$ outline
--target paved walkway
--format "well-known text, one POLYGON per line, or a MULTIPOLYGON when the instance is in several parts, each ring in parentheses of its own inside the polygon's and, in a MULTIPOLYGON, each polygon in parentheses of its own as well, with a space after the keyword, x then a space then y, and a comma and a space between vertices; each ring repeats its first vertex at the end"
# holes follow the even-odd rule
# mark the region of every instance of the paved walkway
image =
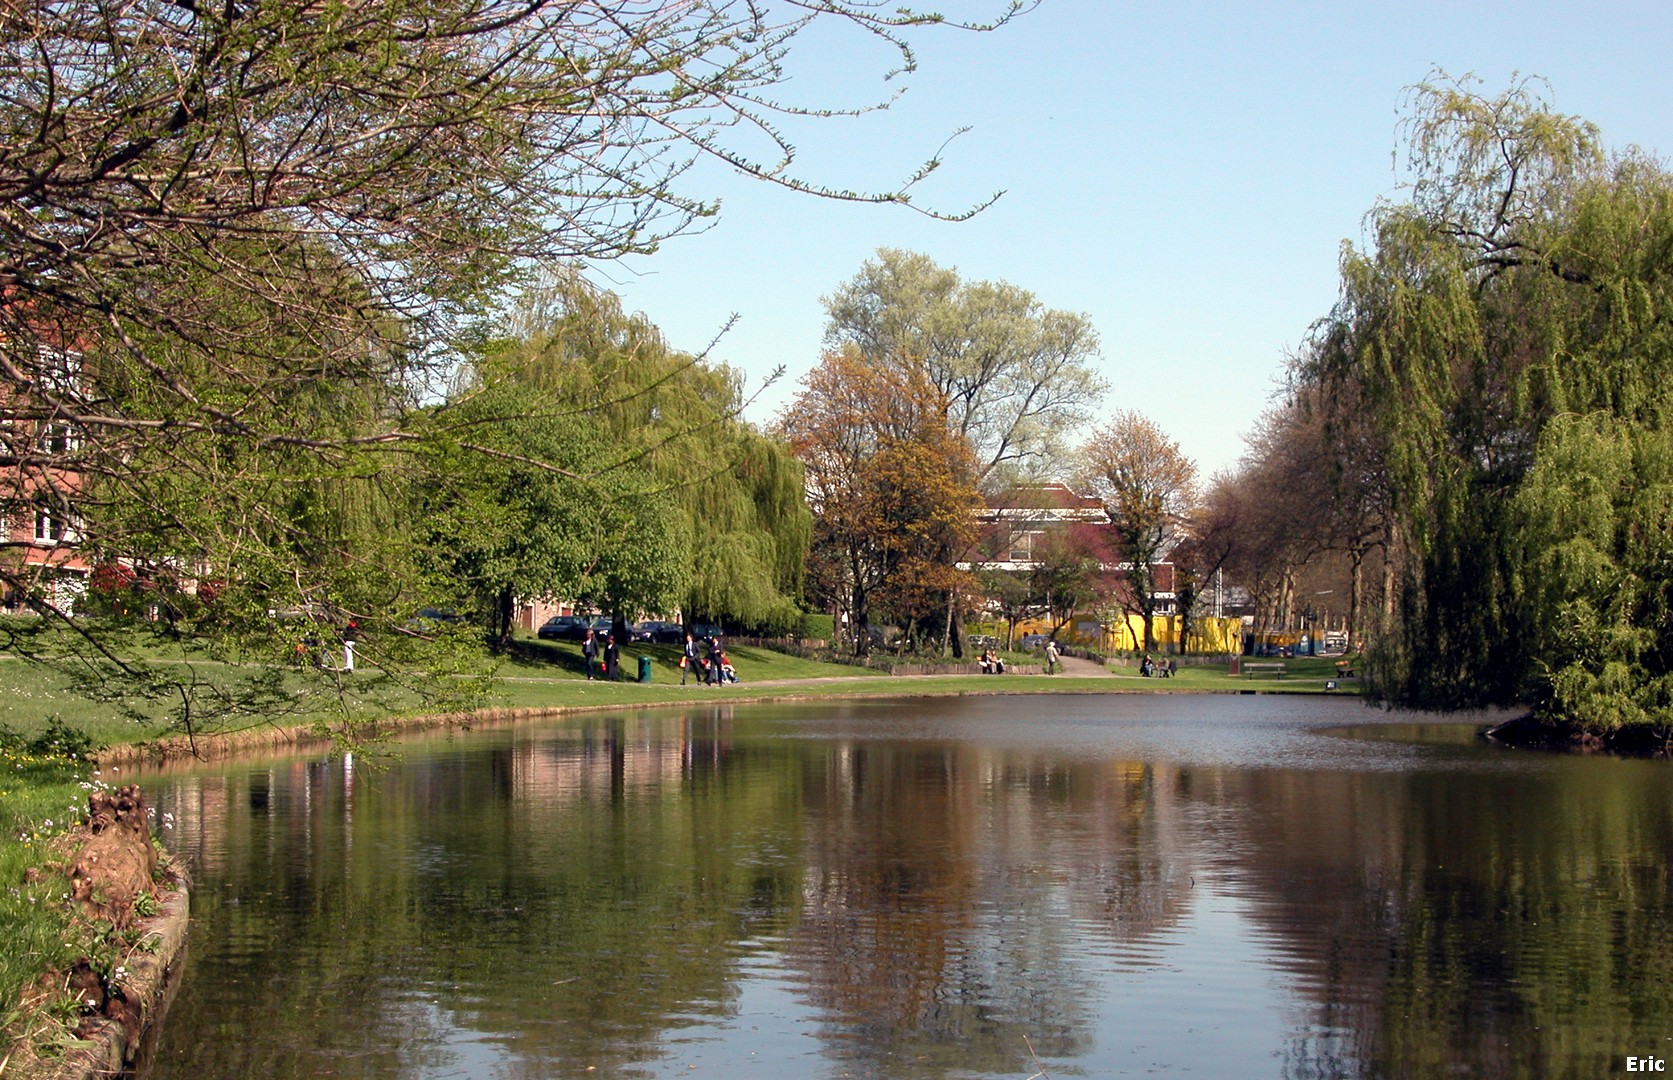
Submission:
POLYGON ((1092 676, 1100 676, 1113 677, 1113 673, 1102 664, 1092 660, 1070 656, 1062 656, 1060 660, 1064 674, 1077 677, 1092 676))

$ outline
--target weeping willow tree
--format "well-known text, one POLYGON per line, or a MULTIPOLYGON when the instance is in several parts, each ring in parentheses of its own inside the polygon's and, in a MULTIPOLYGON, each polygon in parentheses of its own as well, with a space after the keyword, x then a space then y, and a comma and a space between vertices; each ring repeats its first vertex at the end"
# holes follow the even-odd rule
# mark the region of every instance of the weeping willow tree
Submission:
POLYGON ((606 495, 610 525, 594 550, 599 554, 574 581, 547 590, 625 615, 680 607, 690 618, 703 617, 783 630, 798 621, 802 566, 812 527, 803 497, 801 466, 785 449, 738 418, 743 403, 741 378, 730 369, 672 349, 645 316, 623 312, 619 299, 569 272, 552 275, 523 299, 506 338, 490 346, 483 370, 486 382, 517 385, 543 410, 572 424, 569 482, 591 484, 606 495))
POLYGON ((1555 112, 1537 82, 1523 82, 1497 97, 1482 96, 1470 82, 1444 81, 1416 89, 1409 142, 1415 179, 1408 200, 1373 212, 1374 249, 1343 252, 1341 299, 1307 350, 1298 375, 1377 434, 1396 538, 1399 605, 1371 663, 1376 691, 1401 702, 1447 708, 1530 701, 1540 716, 1596 728, 1669 720, 1673 627, 1666 598, 1673 581, 1666 496, 1673 473, 1664 435, 1673 383, 1673 175, 1635 150, 1609 156, 1591 124, 1555 112))

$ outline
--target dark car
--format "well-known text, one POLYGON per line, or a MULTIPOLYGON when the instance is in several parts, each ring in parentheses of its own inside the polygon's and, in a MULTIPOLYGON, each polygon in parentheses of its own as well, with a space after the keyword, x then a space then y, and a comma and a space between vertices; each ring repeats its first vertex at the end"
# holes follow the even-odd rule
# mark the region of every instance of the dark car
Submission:
POLYGON ((572 615, 558 615, 546 621, 537 631, 537 637, 541 639, 564 640, 578 640, 584 637, 590 622, 584 617, 572 615))
POLYGON ((683 630, 679 623, 660 620, 647 620, 634 626, 634 639, 656 643, 675 644, 682 642, 684 637, 683 630))
POLYGON ((722 636, 722 631, 720 626, 708 623, 697 623, 693 625, 692 632, 696 640, 703 641, 712 638, 718 638, 722 636))
POLYGON ((469 621, 469 616, 444 609, 426 607, 418 610, 413 617, 406 622, 407 628, 418 633, 433 633, 451 624, 462 624, 469 621))

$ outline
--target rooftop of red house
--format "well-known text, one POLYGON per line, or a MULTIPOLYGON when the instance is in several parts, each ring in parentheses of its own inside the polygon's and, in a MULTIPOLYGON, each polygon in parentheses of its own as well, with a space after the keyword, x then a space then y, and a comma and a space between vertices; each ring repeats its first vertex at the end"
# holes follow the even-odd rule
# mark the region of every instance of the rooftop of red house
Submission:
POLYGON ((1107 520, 1107 514, 1101 502, 1095 497, 1078 494, 1061 481, 1040 484, 1020 485, 995 496, 988 496, 986 518, 1006 518, 1010 517, 1097 521, 1107 520))

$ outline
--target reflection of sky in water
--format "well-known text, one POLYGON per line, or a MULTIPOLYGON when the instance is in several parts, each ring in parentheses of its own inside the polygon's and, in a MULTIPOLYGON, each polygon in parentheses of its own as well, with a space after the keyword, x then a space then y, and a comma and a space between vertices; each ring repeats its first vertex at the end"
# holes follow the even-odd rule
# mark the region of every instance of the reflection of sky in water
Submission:
MULTIPOLYGON (((1096 944, 1069 960, 1090 992, 1088 1003, 1098 1064, 1090 1069, 1070 1059, 1046 1059, 1040 1063, 1056 1076, 1181 1075, 1236 1078, 1248 1076, 1246 1048, 1280 1046, 1297 1021, 1297 1010, 1238 899, 1214 895, 1205 887, 1178 927, 1127 950, 1096 944)), ((770 951, 739 966, 733 1015, 709 1027, 671 1033, 662 1060, 640 1066, 659 1077, 699 1075, 840 1076, 845 1072, 827 1059, 825 1017, 802 999, 795 981, 784 977, 780 957, 770 951)), ((899 1076, 912 1076, 910 1061, 901 1061, 899 1076)))
POLYGON ((192 956, 153 1077, 424 1076, 1028 1077, 1031 1045, 1052 1076, 1187 1075, 1195 1077, 1408 1075, 1435 1062, 1473 1075, 1545 1075, 1554 1048, 1572 1056, 1552 1070, 1584 1074, 1621 1043, 1673 1024, 1652 958, 1673 952, 1665 854, 1673 844, 1673 801, 1660 764, 1508 753, 1481 745, 1470 728, 1366 710, 1351 699, 1134 695, 944 699, 662 710, 584 717, 414 740, 381 771, 296 761, 155 780, 200 877, 192 956), (1603 932, 1617 943, 1595 971, 1575 944, 1603 932), (1575 1018, 1609 981, 1622 1006, 1575 1018), (303 1017, 295 1031, 259 1022, 274 1015, 303 1017), (250 1038, 229 1046, 216 1033, 243 1028, 250 1038))
MULTIPOLYGON (((1262 768, 1399 769, 1433 754, 1437 747, 1412 743, 1407 734, 1414 717, 1371 708, 1350 697, 1258 695, 1114 695, 984 696, 957 699, 935 698, 825 706, 761 706, 753 715, 777 721, 785 736, 815 739, 887 739, 905 741, 968 741, 998 748, 1021 748, 1052 755, 1105 756, 1163 761, 1178 765, 1237 765, 1262 768), (1348 729, 1361 736, 1387 730, 1389 738, 1319 739, 1318 733, 1348 729)), ((1474 728, 1498 717, 1472 714, 1436 726, 1467 732, 1466 741, 1474 745, 1474 728)))
POLYGON ((1127 972, 1103 980, 1095 1041, 1101 1050, 1099 1067, 1088 1075, 1187 1075, 1200 1078, 1249 1076, 1250 1049, 1281 1047, 1296 1021, 1295 1010, 1246 919, 1241 902, 1200 889, 1186 919, 1166 935, 1165 962, 1142 972, 1127 972))

